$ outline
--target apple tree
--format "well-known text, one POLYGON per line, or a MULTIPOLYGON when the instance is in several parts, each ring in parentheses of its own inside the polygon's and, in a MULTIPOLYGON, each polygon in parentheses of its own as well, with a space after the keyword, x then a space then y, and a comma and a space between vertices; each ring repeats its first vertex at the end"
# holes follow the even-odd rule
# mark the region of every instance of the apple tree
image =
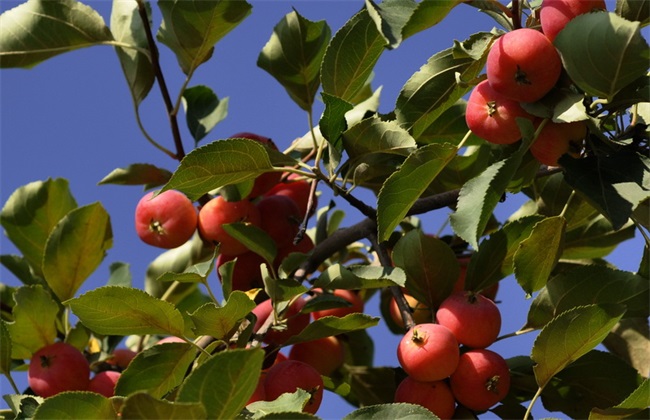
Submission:
POLYGON ((650 51, 640 29, 650 22, 648 0, 618 0, 610 11, 604 1, 514 0, 508 6, 496 0, 368 0, 335 32, 326 21, 311 21, 287 4, 284 19, 269 23, 270 38, 258 55, 257 66, 269 74, 308 118, 286 123, 304 126, 305 135, 281 151, 267 135, 245 132, 219 139, 209 134, 227 115, 227 105, 209 86, 191 84, 196 69, 209 65, 215 46, 256 9, 246 1, 114 0, 108 25, 94 8, 75 0, 29 0, 0 15, 0 67, 29 68, 57 55, 94 45, 111 45, 119 59, 144 141, 176 162, 171 168, 138 161, 107 174, 98 184, 139 185, 147 191, 136 209, 136 231, 145 246, 162 248, 147 270, 144 289, 134 288, 120 266, 112 267, 107 284, 80 294, 80 289, 110 251, 113 237, 110 215, 100 203, 79 206, 65 178, 36 180, 13 191, 0 213, 4 233, 21 254, 1 256, 1 262, 20 285, 1 284, 0 369, 14 389, 4 395, 7 416, 49 418, 316 418, 323 392, 335 393, 357 408, 345 418, 438 418, 528 418, 535 403, 574 418, 647 417, 650 403, 648 318, 650 310, 650 191, 648 66, 650 51), (384 52, 428 33, 455 8, 485 12, 495 23, 436 52, 404 83, 391 112, 381 112, 372 70, 384 52), (153 89, 158 89, 168 116, 171 144, 154 141, 140 118, 140 106, 153 89), (395 366, 374 366, 371 329, 383 319, 401 340, 395 366), (605 258, 624 241, 641 234, 645 244, 636 272, 620 270, 605 258), (489 346, 525 333, 538 333, 530 352, 505 359, 489 346), (525 305, 528 309, 520 331, 500 335, 499 305, 525 305), (451 208, 450 235, 427 233, 417 217, 451 208), (170 92, 159 56, 161 48, 174 54, 183 78, 179 92, 170 92), (501 302, 498 298, 499 282, 512 275, 527 299, 501 302), (524 204, 503 221, 494 214, 499 202, 512 195, 525 197, 524 204), (366 313, 370 298, 379 298, 381 318, 366 313), (19 390, 13 378, 27 371, 30 389, 19 390), (335 206, 337 202, 359 215, 353 223, 335 206), (195 147, 187 151, 182 136, 191 135, 195 147), (371 191, 373 200, 361 199, 360 190, 371 191), (180 128, 182 112, 188 127, 180 128))

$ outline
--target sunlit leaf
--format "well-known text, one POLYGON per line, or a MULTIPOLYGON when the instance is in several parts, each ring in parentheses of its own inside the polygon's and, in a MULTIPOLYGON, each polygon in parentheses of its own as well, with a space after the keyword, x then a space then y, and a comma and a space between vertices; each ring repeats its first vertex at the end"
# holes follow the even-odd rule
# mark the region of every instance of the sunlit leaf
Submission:
POLYGON ((384 0, 379 5, 371 0, 365 0, 366 10, 375 23, 378 30, 384 39, 389 48, 393 49, 398 47, 402 41, 403 37, 402 32, 404 28, 417 8, 419 4, 413 0, 384 0))
POLYGON ((113 286, 132 287, 132 275, 130 270, 130 266, 128 263, 118 262, 113 262, 109 267, 110 272, 110 276, 106 285, 113 286))
POLYGON ((406 155, 417 146, 412 137, 394 121, 383 121, 377 117, 373 117, 365 119, 351 127, 343 133, 343 141, 344 149, 352 159, 359 156, 374 152, 397 153, 395 154, 406 155))
POLYGON ((284 393, 272 401, 256 401, 246 406, 246 410, 250 412, 253 419, 261 418, 266 419, 285 419, 289 420, 296 419, 311 419, 317 417, 309 413, 303 413, 302 409, 309 401, 311 394, 305 390, 298 388, 295 392, 289 393, 284 393))
POLYGON ((406 276, 403 270, 397 267, 393 268, 384 267, 362 266, 343 266, 339 264, 333 264, 322 272, 318 278, 314 283, 314 286, 329 289, 343 289, 354 290, 387 287, 397 285, 404 286, 406 276))
POLYGON ((130 185, 144 185, 145 189, 156 187, 165 184, 170 178, 172 173, 166 169, 155 166, 151 164, 140 163, 136 163, 123 168, 119 168, 115 169, 98 182, 99 185, 107 184, 130 185))
POLYGON ((231 223, 223 225, 223 229, 231 236, 239 241, 252 251, 264 258, 269 264, 273 264, 274 261, 277 254, 277 247, 273 239, 263 230, 256 226, 244 223, 231 223))
POLYGON ((42 419, 65 419, 74 420, 83 418, 91 420, 116 419, 120 418, 113 405, 110 399, 97 393, 89 392, 63 392, 46 399, 39 405, 35 412, 33 417, 35 420, 42 419))
POLYGON ((239 291, 233 291, 229 296, 226 304, 222 307, 218 307, 212 302, 204 305, 189 315, 194 324, 194 330, 197 335, 208 335, 217 339, 227 339, 229 333, 256 307, 255 302, 243 292, 239 291))
POLYGON ((72 210, 55 226, 47 240, 43 262, 43 273, 48 284, 61 301, 66 300, 73 297, 78 289, 103 260, 107 251, 112 246, 113 238, 109 215, 99 202, 72 210))
POLYGON ((45 0, 30 0, 12 9, 6 11, 0 15, 0 26, 3 30, 0 34, 0 67, 4 68, 19 67, 29 68, 47 59, 62 53, 81 48, 105 43, 113 40, 113 36, 99 13, 90 7, 74 0, 49 1, 45 0))
POLYGON ((173 305, 168 302, 160 300, 138 289, 133 288, 106 286, 89 291, 78 297, 65 302, 86 327, 99 334, 110 335, 116 335, 167 334, 179 336, 184 335, 184 321, 182 315, 173 305))
POLYGON ((650 405, 650 381, 647 377, 642 384, 623 401, 619 404, 611 408, 607 409, 594 408, 590 414, 588 419, 618 419, 631 416, 647 409, 650 405))
POLYGON ((291 337, 285 344, 288 345, 303 342, 359 330, 363 330, 378 325, 380 318, 371 316, 363 313, 351 313, 343 317, 326 316, 312 322, 298 334, 291 337))
POLYGON ((197 419, 203 419, 208 417, 205 409, 201 403, 185 403, 168 401, 163 399, 157 399, 148 393, 138 392, 125 399, 121 410, 122 418, 147 420, 153 418, 174 420, 197 419))
POLYGON ((433 420, 439 418, 427 409, 419 405, 403 403, 393 403, 391 404, 384 404, 367 406, 356 410, 350 413, 344 417, 344 420, 369 419, 386 419, 390 418, 412 420, 429 419, 433 420))
POLYGON ((11 335, 7 326, 7 324, 3 319, 0 323, 0 374, 6 374, 10 373, 11 369, 12 345, 11 335))
POLYGON ((184 90, 183 95, 183 104, 185 108, 187 125, 196 143, 202 139, 220 122, 227 117, 229 98, 219 99, 215 93, 207 86, 199 85, 184 90))

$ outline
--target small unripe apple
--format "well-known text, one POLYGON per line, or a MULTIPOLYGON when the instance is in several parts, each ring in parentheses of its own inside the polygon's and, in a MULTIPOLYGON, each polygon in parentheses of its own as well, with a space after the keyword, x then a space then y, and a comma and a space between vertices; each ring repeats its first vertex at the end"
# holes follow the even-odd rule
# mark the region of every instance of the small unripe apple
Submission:
POLYGON ((88 391, 94 392, 109 398, 114 396, 115 386, 120 376, 120 372, 114 371, 103 371, 96 374, 89 382, 88 391))
POLYGON ((537 138, 530 148, 530 152, 539 162, 548 166, 558 166, 558 160, 563 154, 568 154, 576 158, 580 156, 580 152, 583 147, 583 143, 587 133, 587 127, 585 122, 581 121, 566 123, 556 123, 548 121, 542 129, 537 138))
MULTIPOLYGON (((359 294, 354 291, 345 289, 337 289, 332 292, 332 294, 344 299, 351 304, 349 306, 326 309, 312 312, 312 317, 316 320, 326 316, 344 317, 345 316, 352 313, 362 313, 365 305, 363 300, 359 294)), ((314 291, 323 291, 320 289, 314 289, 314 291)))
POLYGON ((566 25, 566 24, 579 15, 588 13, 594 10, 606 10, 606 5, 604 0, 544 0, 539 13, 540 19, 540 23, 544 34, 553 42, 557 35, 566 25))
POLYGON ((465 115, 468 128, 476 135, 493 144, 510 144, 519 140, 521 136, 516 120, 518 118, 524 118, 532 121, 534 117, 524 110, 518 102, 508 98, 498 92, 486 80, 482 80, 473 90, 468 100, 465 115))
POLYGON ((150 192, 141 198, 135 209, 135 230, 142 241, 150 245, 167 249, 175 248, 182 245, 190 239, 196 230, 197 224, 197 212, 191 201, 181 192, 173 190, 167 190, 154 197, 154 192, 150 192))
POLYGON ((261 227, 275 242, 278 247, 282 247, 289 246, 293 241, 299 230, 302 220, 299 208, 291 198, 281 195, 270 195, 261 199, 256 205, 261 217, 261 227))
POLYGON ((452 332, 447 328, 438 324, 426 323, 417 325, 405 334, 398 345, 397 352, 398 361, 406 373, 414 379, 423 382, 431 382, 446 378, 452 374, 457 367, 460 353, 458 343, 452 332))
POLYGON ((457 292, 446 298, 441 304, 436 313, 438 323, 448 328, 455 336, 459 344, 465 345, 471 348, 484 348, 490 346, 497 339, 501 326, 501 317, 500 310, 493 301, 482 295, 471 292, 457 292))
POLYGON ((62 342, 56 342, 40 349, 34 353, 30 361, 28 372, 28 384, 37 395, 46 398, 64 391, 83 391, 88 389, 90 378, 90 369, 88 361, 78 349, 69 344, 62 342))
POLYGON ((207 203, 200 209, 198 217, 198 227, 201 237, 208 242, 220 245, 219 251, 223 254, 228 255, 239 255, 248 251, 247 247, 231 236, 223 229, 223 225, 238 222, 248 223, 260 227, 261 225, 261 219, 259 211, 255 205, 247 200, 231 202, 226 201, 223 197, 219 196, 214 198, 207 203))
POLYGON ((454 415, 456 403, 455 399, 449 387, 445 381, 422 382, 414 380, 411 376, 407 376, 398 386, 395 392, 394 403, 408 403, 420 405, 429 410, 441 419, 450 419, 454 415))
POLYGON ((562 69, 562 64, 559 54, 549 39, 539 31, 528 28, 521 28, 507 33, 499 38, 490 49, 487 59, 487 79, 494 90, 511 99, 522 102, 535 102, 547 94, 559 79, 562 69))
POLYGON ((334 336, 330 336, 310 341, 297 343, 292 346, 289 353, 289 359, 305 362, 315 368, 321 375, 330 376, 343 365, 345 356, 343 345, 338 338, 334 336))
POLYGON ((451 375, 450 382, 451 390, 458 402, 466 407, 476 411, 485 411, 503 399, 508 394, 510 386, 510 373, 506 361, 498 354, 492 351, 484 349, 469 350, 461 356, 456 371, 451 375))
MULTIPOLYGON (((287 310, 285 315, 283 316, 286 320, 285 329, 281 330, 275 329, 269 329, 265 335, 263 341, 268 344, 273 344, 280 345, 284 343, 293 336, 299 333, 309 324, 310 320, 309 314, 299 313, 306 303, 305 298, 299 298, 292 303, 287 310)), ((271 300, 267 299, 256 306, 252 312, 257 316, 257 321, 254 327, 254 331, 258 332, 269 316, 272 315, 273 309, 271 300)))
POLYGON ((324 388, 324 384, 321 376, 316 369, 306 363, 294 360, 287 360, 274 365, 267 372, 264 382, 265 393, 267 401, 272 401, 276 399, 284 393, 291 393, 300 388, 310 393, 311 398, 303 409, 304 412, 315 414, 320 406, 322 400, 324 388))
MULTIPOLYGON (((250 200, 263 195, 267 192, 274 186, 280 182, 282 176, 282 172, 267 172, 260 175, 255 179, 253 187, 251 191, 246 198, 250 200)), ((242 138, 254 140, 274 150, 279 150, 275 144, 270 138, 257 134, 249 132, 240 132, 231 136, 231 138, 242 138)))

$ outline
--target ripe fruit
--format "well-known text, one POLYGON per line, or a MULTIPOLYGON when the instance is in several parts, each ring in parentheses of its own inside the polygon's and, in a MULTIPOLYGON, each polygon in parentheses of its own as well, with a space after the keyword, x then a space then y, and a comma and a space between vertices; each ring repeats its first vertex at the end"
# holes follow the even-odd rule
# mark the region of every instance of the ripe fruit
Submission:
POLYGON ((64 342, 56 342, 40 349, 31 357, 28 373, 28 383, 32 390, 39 396, 46 398, 64 391, 80 391, 87 390, 89 385, 90 368, 88 362, 82 353, 76 348, 64 342))
MULTIPOLYGON (((246 198, 251 199, 261 196, 271 189, 275 185, 279 183, 282 176, 282 172, 268 172, 258 176, 255 180, 252 190, 246 198)), ((240 132, 231 136, 231 138, 244 138, 257 141, 270 148, 278 151, 278 149, 274 142, 270 138, 253 133, 247 132, 240 132)))
MULTIPOLYGON (((344 299, 351 304, 349 306, 326 309, 312 312, 314 320, 316 320, 325 316, 330 316, 343 317, 352 313, 361 313, 364 309, 364 302, 360 295, 354 291, 343 289, 337 289, 332 292, 334 295, 344 299)), ((321 289, 314 289, 314 291, 318 291, 321 289)))
POLYGON ((266 372, 262 372, 258 380, 258 383, 253 393, 250 397, 246 404, 247 405, 259 401, 266 401, 266 396, 264 384, 265 379, 266 375, 266 372))
MULTIPOLYGON (((309 314, 300 313, 300 311, 307 301, 303 298, 299 298, 290 305, 283 317, 287 320, 284 325, 285 329, 281 330, 277 329, 269 329, 265 335, 263 341, 268 344, 274 344, 281 345, 291 337, 299 333, 309 324, 310 320, 309 314)), ((267 299, 256 306, 252 312, 256 315, 257 319, 254 329, 257 332, 262 326, 273 311, 271 300, 267 299)))
POLYGON ((525 111, 517 101, 510 99, 498 93, 485 79, 474 88, 468 100, 466 110, 466 122, 469 128, 473 133, 487 141, 496 144, 510 144, 519 140, 521 135, 515 118, 525 118, 532 121, 534 117, 525 111))
POLYGON ((293 200, 288 197, 281 195, 264 196, 256 205, 261 217, 261 227, 275 242, 278 247, 284 247, 290 245, 297 234, 299 230, 302 219, 298 207, 293 200))
POLYGON ((498 39, 490 49, 487 59, 487 79, 494 90, 511 99, 522 102, 534 102, 546 95, 558 80, 562 70, 562 64, 559 54, 549 39, 541 32, 528 28, 522 28, 507 33, 498 39))
POLYGON ((203 206, 199 212, 198 219, 198 226, 201 237, 208 242, 220 244, 220 253, 227 255, 241 255, 249 250, 240 242, 232 237, 223 229, 222 225, 231 223, 240 222, 249 223, 256 226, 261 226, 261 218, 257 207, 249 201, 245 200, 233 202, 229 202, 219 196, 211 200, 203 206))
POLYGON ((311 393, 311 398, 303 409, 304 412, 315 414, 320 406, 323 396, 324 384, 320 374, 313 367, 306 363, 294 360, 286 360, 275 365, 270 368, 267 373, 264 382, 265 393, 267 401, 272 401, 276 399, 284 393, 290 393, 294 392, 299 388, 311 393))
POLYGON ((400 364, 409 376, 418 381, 429 382, 443 379, 451 375, 457 367, 459 356, 459 349, 457 340, 450 330, 443 326, 431 323, 417 325, 407 332, 398 345, 397 356, 400 364))
POLYGON ((137 353, 129 349, 123 348, 118 348, 113 351, 111 356, 105 362, 123 369, 127 368, 131 361, 137 354, 137 353))
MULTIPOLYGON (((266 196, 277 195, 286 196, 295 202, 300 212, 301 220, 306 214, 310 192, 311 184, 304 180, 290 181, 292 177, 290 175, 287 182, 281 182, 277 184, 266 193, 266 196)), ((315 210, 316 206, 316 202, 313 207, 315 210)), ((315 196, 313 200, 318 200, 315 196)))
POLYGON ((260 267, 266 261, 261 256, 251 251, 249 251, 236 256, 220 254, 217 259, 217 274, 221 282, 221 278, 218 268, 227 262, 237 259, 233 270, 232 279, 232 290, 246 291, 257 288, 264 288, 260 267))
POLYGON ((599 9, 606 10, 606 5, 604 0, 543 0, 540 12, 540 21, 543 33, 552 42, 560 31, 565 27, 567 23, 577 16, 583 14, 599 9))
MULTIPOLYGON (((405 293, 404 295, 412 311, 412 316, 415 324, 430 323, 431 321, 431 310, 424 304, 420 302, 412 296, 405 293)), ((397 325, 403 328, 405 327, 399 308, 395 300, 392 296, 389 303, 389 312, 392 319, 397 325)))
POLYGON ((305 362, 313 367, 322 375, 327 376, 331 376, 337 369, 343 365, 345 355, 343 346, 339 339, 334 336, 330 336, 310 341, 298 343, 293 345, 289 353, 289 359, 305 362))
POLYGON ((197 212, 192 203, 183 193, 173 190, 168 190, 153 197, 154 192, 150 192, 141 198, 135 209, 135 230, 142 241, 150 245, 167 249, 175 248, 187 242, 195 232, 197 224, 197 212))
POLYGON ((501 325, 501 315, 499 309, 493 301, 482 295, 469 292, 458 292, 452 294, 442 302, 436 313, 438 323, 448 328, 454 335, 459 343, 472 348, 484 348, 494 343, 500 331, 501 325))
POLYGON ((484 349, 469 350, 461 356, 456 371, 451 375, 450 384, 452 392, 459 403, 473 410, 483 411, 488 409, 500 401, 507 395, 510 385, 510 375, 507 363, 500 355, 492 351, 484 349))
POLYGON ((395 393, 394 402, 417 404, 426 408, 442 419, 450 419, 454 415, 456 402, 454 397, 447 383, 443 381, 423 382, 417 381, 408 375, 398 386, 395 393))
POLYGON ((563 154, 568 154, 574 157, 579 157, 583 141, 587 133, 587 125, 582 121, 567 123, 554 123, 549 121, 543 128, 535 141, 530 148, 530 152, 539 162, 548 166, 558 166, 558 160, 563 154))
POLYGON ((89 382, 88 391, 94 392, 102 395, 109 398, 114 396, 115 386, 120 376, 120 372, 112 371, 103 371, 96 374, 89 382))

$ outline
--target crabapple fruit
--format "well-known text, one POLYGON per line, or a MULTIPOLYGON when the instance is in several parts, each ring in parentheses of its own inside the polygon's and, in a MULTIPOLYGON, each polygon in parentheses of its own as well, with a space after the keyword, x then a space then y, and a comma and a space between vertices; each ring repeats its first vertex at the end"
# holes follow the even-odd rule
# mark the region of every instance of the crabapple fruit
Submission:
POLYGON ((322 375, 329 376, 343 365, 345 355, 343 345, 337 337, 333 336, 329 336, 315 340, 297 343, 292 346, 289 353, 289 359, 302 361, 312 366, 322 375))
POLYGON ((320 406, 322 400, 324 388, 324 384, 321 376, 316 369, 306 363, 295 360, 287 360, 274 365, 267 371, 264 386, 267 401, 272 401, 278 398, 281 394, 294 392, 300 388, 310 393, 311 397, 303 409, 304 412, 315 414, 320 406))
POLYGON ((87 390, 90 382, 90 369, 89 362, 79 350, 71 345, 63 342, 57 342, 43 347, 34 353, 30 361, 28 372, 28 383, 32 390, 39 396, 46 398, 64 391, 80 391, 87 390))
MULTIPOLYGON (((250 200, 263 195, 274 186, 280 182, 282 176, 282 172, 267 172, 260 175, 254 180, 254 184, 251 191, 246 198, 250 200)), ((270 138, 249 132, 240 132, 231 136, 231 138, 242 138, 254 140, 274 150, 279 150, 275 144, 270 138)))
MULTIPOLYGON (((353 291, 345 289, 337 289, 332 292, 333 295, 341 298, 350 303, 350 306, 332 308, 311 312, 314 320, 327 316, 343 317, 352 313, 361 313, 364 309, 364 302, 360 295, 353 291)), ((318 291, 322 292, 322 289, 314 289, 317 293, 318 291)))
POLYGON ((581 121, 566 123, 556 123, 548 121, 539 134, 537 138, 530 148, 530 152, 539 162, 548 166, 558 166, 558 160, 563 154, 568 154, 574 157, 579 157, 582 148, 582 144, 587 133, 587 127, 585 122, 581 121))
POLYGON ((450 385, 452 392, 459 403, 470 409, 477 411, 485 411, 500 401, 508 394, 510 386, 510 373, 506 361, 497 353, 484 349, 474 349, 466 352, 460 356, 458 367, 450 378, 450 385))
MULTIPOLYGON (((289 176, 287 182, 281 182, 277 184, 266 193, 266 196, 277 195, 286 196, 295 202, 300 212, 301 220, 306 215, 308 204, 311 187, 310 183, 304 180, 299 180, 291 181, 292 176, 289 176)), ((317 207, 316 203, 313 204, 313 210, 317 207)), ((315 196, 313 200, 318 200, 315 196)))
POLYGON ((246 291, 258 288, 264 288, 263 278, 260 269, 260 265, 265 263, 265 259, 254 252, 250 251, 236 256, 220 254, 217 258, 216 264, 217 268, 217 274, 221 282, 221 277, 218 268, 227 262, 236 259, 232 275, 232 290, 246 291))
POLYGON ((120 372, 114 371, 103 371, 96 374, 89 382, 88 391, 94 392, 109 398, 115 396, 115 386, 117 382, 121 375, 120 372))
POLYGON ((520 131, 516 122, 517 117, 531 120, 535 118, 522 108, 518 101, 510 99, 499 93, 490 85, 488 81, 484 80, 474 87, 467 102, 465 118, 468 128, 476 135, 493 144, 510 144, 518 141, 521 137, 520 131))
POLYGON ((501 329, 501 317, 500 310, 493 301, 483 295, 470 292, 457 292, 452 294, 443 301, 436 312, 436 317, 439 324, 445 326, 454 334, 459 344, 465 345, 471 348, 484 348, 494 343, 501 329))
POLYGON ((457 367, 460 353, 458 343, 452 332, 447 328, 438 324, 427 323, 417 325, 407 332, 402 338, 398 345, 397 352, 398 361, 406 373, 414 379, 423 382, 429 382, 443 379, 451 375, 457 367))
POLYGON ((522 102, 535 102, 547 94, 559 79, 562 69, 562 64, 559 54, 549 39, 539 31, 528 28, 521 28, 507 33, 499 38, 490 49, 487 58, 487 80, 494 90, 511 99, 522 102))
POLYGON ((278 247, 284 247, 290 245, 298 232, 302 221, 299 208, 291 198, 281 195, 273 195, 262 198, 256 205, 261 217, 261 227, 275 242, 278 247))
POLYGON ((206 241, 220 244, 220 253, 227 255, 239 255, 248 251, 247 247, 228 234, 223 227, 224 224, 239 222, 245 222, 260 227, 261 225, 261 219, 259 211, 255 205, 247 200, 243 200, 231 202, 226 201, 223 197, 219 196, 212 199, 201 208, 198 215, 198 227, 201 237, 206 241))
POLYGON ((174 190, 167 190, 154 197, 154 192, 150 192, 143 196, 138 203, 135 210, 135 227, 137 234, 143 242, 153 246, 167 249, 176 248, 189 240, 197 229, 197 212, 191 201, 181 192, 174 190))
POLYGON ((137 354, 137 353, 129 349, 123 348, 118 348, 113 351, 111 356, 106 360, 106 362, 119 368, 123 369, 127 368, 131 361, 137 354))
POLYGON ((450 419, 454 415, 456 402, 450 388, 445 381, 440 380, 429 382, 423 382, 417 381, 408 375, 397 387, 395 393, 394 402, 399 403, 408 403, 420 405, 432 412, 441 419, 450 419))
POLYGON ((591 11, 600 9, 605 10, 606 8, 605 0, 543 0, 539 14, 541 27, 544 34, 552 43, 558 33, 565 27, 567 23, 579 15, 591 12, 591 11))
MULTIPOLYGON (((307 301, 303 298, 299 298, 292 302, 283 318, 287 319, 283 330, 271 328, 266 332, 263 341, 268 344, 273 344, 280 345, 284 343, 291 337, 299 333, 309 324, 310 320, 309 314, 299 313, 307 301)), ((272 315, 273 309, 271 299, 266 299, 255 307, 252 312, 256 315, 257 319, 256 323, 254 327, 254 331, 258 331, 266 321, 268 317, 272 315)))

